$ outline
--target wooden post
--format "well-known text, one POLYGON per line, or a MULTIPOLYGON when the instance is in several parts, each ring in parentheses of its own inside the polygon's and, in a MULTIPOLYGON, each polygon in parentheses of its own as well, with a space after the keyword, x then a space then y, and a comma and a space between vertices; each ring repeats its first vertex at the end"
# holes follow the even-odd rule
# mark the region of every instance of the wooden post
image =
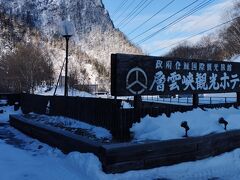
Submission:
POLYGON ((198 94, 193 94, 193 104, 191 104, 195 107, 198 107, 199 103, 199 99, 198 94))
POLYGON ((134 121, 136 122, 140 122, 141 114, 141 96, 140 95, 136 95, 135 97, 134 95, 134 121))
POLYGON ((240 103, 240 92, 237 92, 237 104, 239 107, 240 103))

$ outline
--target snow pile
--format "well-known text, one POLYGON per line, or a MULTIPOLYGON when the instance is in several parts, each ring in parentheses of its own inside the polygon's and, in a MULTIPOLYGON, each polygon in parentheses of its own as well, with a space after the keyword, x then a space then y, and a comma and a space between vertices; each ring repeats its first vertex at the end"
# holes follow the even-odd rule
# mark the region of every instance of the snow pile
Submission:
POLYGON ((71 152, 71 153, 67 155, 65 159, 66 163, 65 165, 71 169, 75 174, 79 174, 80 179, 93 180, 95 180, 100 179, 98 180, 110 179, 110 175, 108 178, 107 176, 102 170, 102 165, 98 158, 94 155, 91 153, 87 153, 71 152))
POLYGON ((7 122, 9 119, 9 115, 12 114, 20 114, 22 113, 21 109, 20 109, 16 111, 14 111, 14 106, 2 106, 1 108, 0 106, 0 110, 3 110, 3 113, 0 113, 0 123, 3 122, 7 122))
POLYGON ((7 100, 3 99, 0 99, 0 106, 3 106, 7 104, 7 100))
POLYGON ((68 169, 63 167, 64 161, 63 159, 57 158, 51 155, 37 155, 33 156, 27 151, 15 148, 11 146, 6 144, 2 141, 0 141, 0 165, 1 179, 4 180, 23 179, 28 180, 37 179, 41 180, 46 179, 65 179, 78 180, 79 178, 78 174, 74 174, 68 169))
POLYGON ((222 117, 227 120, 229 124, 228 123, 227 129, 229 130, 236 129, 240 129, 240 110, 236 109, 232 107, 228 109, 223 108, 219 109, 207 109, 204 111, 199 108, 189 112, 182 113, 178 112, 171 114, 171 117, 169 118, 164 115, 155 118, 148 116, 142 118, 140 123, 135 123, 130 131, 134 133, 134 139, 138 141, 139 140, 160 140, 177 139, 181 138, 184 134, 184 129, 180 126, 182 121, 187 121, 188 125, 190 129, 188 133, 189 136, 201 136, 206 135, 212 133, 221 132, 225 131, 223 126, 218 123, 219 118, 222 117))
POLYGON ((240 60, 240 55, 238 54, 239 55, 235 55, 229 60, 232 62, 238 62, 239 64, 240 60))
MULTIPOLYGON (((83 91, 79 91, 75 89, 69 89, 68 91, 68 95, 71 96, 87 97, 95 97, 95 96, 87 92, 83 91)), ((55 87, 50 90, 46 90, 46 88, 38 88, 35 92, 35 94, 49 96, 53 96, 55 89, 55 87)), ((58 95, 63 96, 64 94, 64 87, 58 87, 55 95, 58 95)))
MULTIPOLYGON (((192 162, 187 162, 169 166, 161 167, 145 170, 131 171, 118 174, 105 174, 102 170, 101 163, 97 157, 90 153, 71 152, 70 154, 65 155, 58 150, 29 137, 25 135, 13 128, 9 127, 12 133, 18 138, 25 142, 25 145, 18 148, 9 145, 4 141, 0 140, 0 180, 12 180, 16 179, 23 180, 46 180, 70 180, 117 180, 128 179, 135 180, 144 179, 148 180, 157 179, 187 180, 192 179, 229 179, 236 180, 240 179, 240 149, 214 157, 192 162)), ((179 130, 181 120, 187 120, 190 126, 190 134, 193 133, 194 121, 198 126, 208 121, 209 123, 209 129, 220 126, 219 131, 223 131, 223 127, 217 124, 218 118, 221 117, 225 117, 229 122, 229 129, 232 129, 240 127, 238 122, 239 114, 239 110, 233 108, 227 109, 220 109, 204 111, 197 109, 192 112, 184 113, 175 113, 170 119, 164 116, 152 119, 148 124, 145 124, 145 128, 153 129, 154 125, 159 127, 161 123, 156 123, 159 121, 174 122, 179 125, 175 129, 169 125, 169 131, 164 127, 167 134, 174 133, 179 130)), ((5 114, 9 114, 14 112, 12 106, 0 107, 5 110, 5 114)), ((6 115, 0 114, 0 121, 7 121, 6 115)), ((145 117, 140 124, 144 122, 151 117, 145 117)), ((185 133, 181 130, 180 136, 185 133)), ((203 127, 207 130, 207 125, 203 127)), ((160 133, 163 129, 159 129, 160 133)), ((20 114, 20 111, 15 112, 20 114)))
POLYGON ((240 149, 237 149, 229 153, 225 153, 219 156, 198 161, 181 163, 176 165, 157 168, 146 170, 131 171, 119 174, 106 174, 102 171, 101 164, 98 158, 92 154, 88 153, 83 153, 73 152, 67 155, 63 155, 61 152, 50 150, 54 148, 49 147, 49 151, 44 154, 40 154, 36 151, 34 156, 30 151, 22 150, 6 144, 2 141, 0 141, 0 165, 1 179, 7 180, 20 179, 24 179, 55 180, 59 179, 64 180, 116 180, 129 179, 134 180, 145 179, 149 180, 154 179, 170 179, 175 180, 182 179, 180 180, 199 179, 227 179, 238 180, 240 177, 240 149))
POLYGON ((123 101, 121 103, 122 108, 125 109, 130 109, 134 108, 129 102, 123 101))
MULTIPOLYGON (((41 115, 37 115, 37 120, 43 122, 43 123, 60 125, 64 127, 75 128, 79 128, 87 130, 91 133, 95 135, 98 138, 103 138, 112 139, 112 135, 111 135, 110 131, 104 128, 95 126, 84 122, 69 118, 61 116, 53 116, 41 115)), ((31 113, 31 115, 35 115, 37 114, 31 113)))

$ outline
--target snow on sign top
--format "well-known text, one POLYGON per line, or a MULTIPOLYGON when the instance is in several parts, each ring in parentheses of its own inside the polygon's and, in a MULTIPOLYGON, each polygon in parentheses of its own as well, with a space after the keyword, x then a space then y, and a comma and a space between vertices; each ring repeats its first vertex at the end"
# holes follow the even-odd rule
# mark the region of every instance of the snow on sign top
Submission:
POLYGON ((137 55, 119 54, 112 54, 111 59, 111 91, 112 95, 117 96, 142 95, 158 95, 181 94, 204 93, 240 92, 240 63, 204 60, 175 58, 159 57, 137 55))

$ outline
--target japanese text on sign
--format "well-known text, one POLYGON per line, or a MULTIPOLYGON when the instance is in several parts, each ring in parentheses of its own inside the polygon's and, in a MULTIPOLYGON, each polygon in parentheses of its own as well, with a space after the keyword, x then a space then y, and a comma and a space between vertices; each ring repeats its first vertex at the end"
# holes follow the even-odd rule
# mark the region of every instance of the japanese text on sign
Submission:
POLYGON ((202 60, 183 59, 135 55, 121 54, 113 54, 111 64, 112 65, 111 72, 111 91, 113 95, 159 95, 178 94, 201 93, 240 92, 240 63, 226 62, 202 60))

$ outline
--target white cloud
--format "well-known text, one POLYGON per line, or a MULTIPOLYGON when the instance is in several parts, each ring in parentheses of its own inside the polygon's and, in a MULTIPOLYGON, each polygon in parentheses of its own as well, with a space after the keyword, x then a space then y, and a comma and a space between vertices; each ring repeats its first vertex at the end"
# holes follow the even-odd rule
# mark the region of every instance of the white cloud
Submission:
MULTIPOLYGON (((154 41, 153 39, 150 43, 146 43, 142 45, 142 48, 147 52, 152 54, 150 55, 157 55, 166 53, 168 51, 179 43, 188 38, 192 35, 196 34, 200 32, 208 29, 221 23, 227 21, 227 18, 223 18, 224 14, 228 8, 229 9, 233 4, 233 1, 227 0, 229 1, 224 1, 217 4, 211 6, 207 8, 198 15, 193 15, 180 22, 167 31, 165 31, 165 36, 161 36, 165 38, 161 40, 160 39, 156 37, 154 41)), ((202 37, 206 35, 207 34, 201 34, 187 40, 193 44, 199 41, 202 37)), ((161 37, 160 34, 158 37, 161 37)), ((211 31, 212 32, 215 30, 211 31)))
MULTIPOLYGON (((143 50, 152 55, 157 55, 166 53, 168 51, 175 46, 177 46, 181 41, 181 43, 184 42, 185 39, 189 37, 184 36, 183 37, 175 38, 164 40, 160 40, 149 43, 142 45, 143 50)), ((190 39, 192 44, 197 43, 202 37, 202 35, 198 35, 190 39)))
POLYGON ((194 32, 199 31, 203 29, 208 29, 206 28, 212 27, 225 21, 226 21, 226 18, 223 18, 224 14, 224 12, 228 9, 233 5, 233 1, 227 0, 229 1, 224 1, 220 3, 216 4, 205 9, 201 14, 197 15, 192 15, 180 22, 170 29, 173 32, 194 32))

